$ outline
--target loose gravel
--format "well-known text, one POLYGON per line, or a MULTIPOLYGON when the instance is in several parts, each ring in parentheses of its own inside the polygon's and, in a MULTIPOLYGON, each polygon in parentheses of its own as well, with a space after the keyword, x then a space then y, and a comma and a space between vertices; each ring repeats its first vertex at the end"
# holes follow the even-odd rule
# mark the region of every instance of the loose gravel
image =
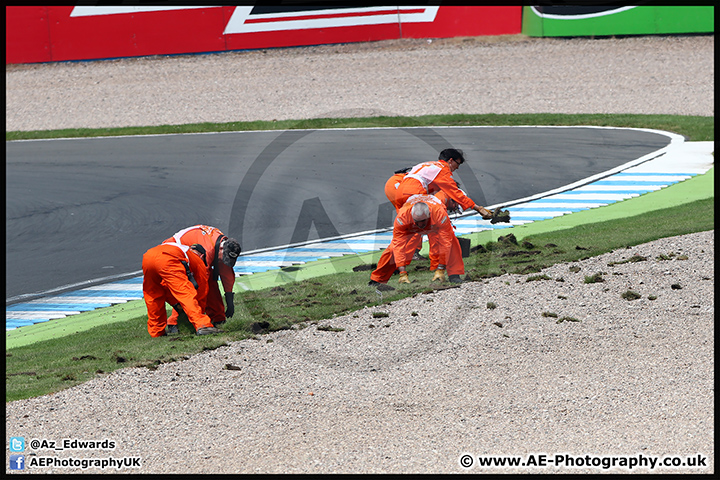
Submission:
MULTIPOLYGON (((714 231, 660 240, 577 262, 557 265, 540 272, 550 279, 529 281, 531 275, 505 275, 338 316, 301 329, 277 332, 242 341, 153 369, 126 368, 53 395, 5 404, 7 435, 41 439, 114 440, 114 451, 38 452, 60 458, 141 457, 141 473, 448 473, 465 471, 459 464, 460 455, 628 455, 692 457, 699 453, 709 458, 703 473, 712 472, 714 455, 714 269, 714 231), (585 278, 601 272, 602 282, 585 283, 585 278), (633 301, 622 297, 629 290, 641 296, 633 301), (637 255, 647 257, 647 261, 622 263, 637 255)), ((601 468, 475 468, 469 472, 602 472, 601 468)), ((51 468, 51 472, 78 472, 80 468, 51 468)))
POLYGON ((661 114, 714 116, 714 35, 671 37, 630 37, 615 39, 536 39, 519 36, 428 40, 420 39, 170 57, 154 57, 90 62, 6 66, 6 131, 186 124, 190 123, 376 116, 410 116, 434 114, 597 113, 661 114))
MULTIPOLYGON (((542 271, 549 279, 529 281, 530 275, 506 275, 343 315, 304 328, 262 335, 156 368, 126 368, 52 395, 6 403, 6 437, 59 441, 66 439, 113 441, 114 450, 35 450, 25 457, 64 459, 140 457, 141 468, 120 470, 132 473, 602 473, 603 467, 479 467, 478 456, 573 455, 576 463, 599 462, 602 456, 706 458, 706 467, 656 468, 665 473, 714 473, 714 230, 664 239, 542 271), (467 469, 459 464, 466 453, 476 462, 467 469), (603 282, 585 283, 585 278, 599 273, 603 282), (626 262, 637 254, 646 261, 626 262), (629 290, 640 298, 624 299, 629 290)), ((602 39, 478 40, 387 42, 199 56, 7 67, 6 130, 91 127, 386 114, 415 115, 438 113, 658 113, 714 116, 713 36, 602 39)), ((118 469, 51 466, 32 470, 51 473, 116 473, 118 469)), ((651 472, 640 467, 609 472, 651 472)))

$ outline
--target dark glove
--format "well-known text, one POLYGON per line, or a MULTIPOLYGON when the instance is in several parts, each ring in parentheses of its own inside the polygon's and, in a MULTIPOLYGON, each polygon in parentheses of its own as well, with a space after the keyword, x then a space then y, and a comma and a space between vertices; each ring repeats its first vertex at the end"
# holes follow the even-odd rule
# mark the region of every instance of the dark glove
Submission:
POLYGON ((183 309, 180 303, 176 303, 178 304, 172 305, 172 307, 178 314, 182 314, 183 313, 183 309))
POLYGON ((493 217, 493 212, 490 210, 483 207, 481 207, 480 210, 481 217, 485 220, 491 220, 493 217))
POLYGON ((234 293, 232 292, 226 292, 225 295, 226 305, 226 309, 225 314, 226 318, 229 318, 233 316, 235 308, 233 298, 234 300, 234 293))

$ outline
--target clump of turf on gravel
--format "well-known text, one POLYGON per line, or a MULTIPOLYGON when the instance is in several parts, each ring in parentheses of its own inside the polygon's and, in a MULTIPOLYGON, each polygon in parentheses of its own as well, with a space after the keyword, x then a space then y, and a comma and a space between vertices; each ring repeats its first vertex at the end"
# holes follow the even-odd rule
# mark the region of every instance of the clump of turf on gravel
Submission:
POLYGON ((545 274, 541 274, 543 275, 535 275, 529 276, 526 280, 526 282, 536 281, 543 280, 551 280, 551 277, 550 277, 545 274))
POLYGON ((608 265, 609 266, 624 264, 629 263, 634 263, 643 261, 647 261, 647 257, 636 254, 631 257, 625 260, 616 262, 609 262, 608 265))
POLYGON ((605 281, 603 277, 602 276, 602 272, 598 272, 590 276, 585 276, 584 278, 584 282, 585 284, 596 283, 604 282, 605 281))
POLYGON ((565 316, 560 318, 555 322, 558 324, 562 323, 566 321, 571 322, 580 322, 580 320, 576 318, 567 316, 565 316))
POLYGON ((621 297, 626 300, 630 301, 635 300, 641 298, 640 294, 631 290, 627 290, 627 291, 621 294, 621 297))
POLYGON ((338 327, 333 327, 329 325, 321 325, 316 327, 319 331, 337 332, 341 332, 345 330, 344 328, 338 327))

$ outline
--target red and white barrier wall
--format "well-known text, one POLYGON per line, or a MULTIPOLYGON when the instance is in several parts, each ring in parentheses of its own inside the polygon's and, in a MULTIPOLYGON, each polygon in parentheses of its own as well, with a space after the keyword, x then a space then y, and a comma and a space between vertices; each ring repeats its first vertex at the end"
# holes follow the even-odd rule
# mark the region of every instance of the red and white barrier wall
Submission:
POLYGON ((154 55, 163 55, 371 41, 405 38, 445 38, 463 36, 521 34, 522 6, 462 6, 314 7, 206 6, 198 7, 112 6, 6 6, 6 64, 100 59, 154 55))

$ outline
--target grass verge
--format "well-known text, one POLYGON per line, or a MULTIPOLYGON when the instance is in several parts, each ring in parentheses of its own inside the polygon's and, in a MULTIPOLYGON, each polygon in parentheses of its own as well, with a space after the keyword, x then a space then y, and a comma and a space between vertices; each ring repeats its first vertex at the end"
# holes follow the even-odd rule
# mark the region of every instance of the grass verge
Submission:
MULTIPOLYGON (((186 317, 180 320, 180 336, 149 338, 146 328, 146 318, 142 316, 126 321, 96 327, 83 332, 15 348, 6 352, 6 402, 56 392, 120 368, 133 367, 154 369, 161 363, 181 361, 196 353, 226 345, 232 341, 251 338, 261 341, 264 333, 285 329, 301 329, 324 319, 358 310, 364 307, 386 304, 406 297, 428 293, 441 288, 458 288, 453 284, 430 285, 429 261, 413 262, 409 268, 412 284, 400 286, 392 279, 390 283, 398 288, 392 292, 379 292, 368 286, 369 269, 333 274, 265 289, 236 293, 236 314, 224 327, 221 335, 196 337, 186 317)), ((465 262, 467 279, 476 280, 504 274, 530 274, 557 263, 571 262, 660 238, 714 229, 714 197, 671 208, 653 211, 645 214, 529 236, 518 242, 511 233, 476 247, 465 262)))
POLYGON ((271 130, 392 127, 396 128, 418 126, 515 126, 519 125, 594 126, 607 126, 656 129, 677 133, 695 141, 708 141, 714 139, 714 117, 661 115, 617 114, 489 114, 478 115, 458 114, 456 115, 429 115, 417 117, 381 117, 337 119, 331 118, 301 120, 213 123, 92 129, 73 129, 38 131, 6 131, 6 141, 15 140, 62 138, 132 135, 194 133, 271 130))

